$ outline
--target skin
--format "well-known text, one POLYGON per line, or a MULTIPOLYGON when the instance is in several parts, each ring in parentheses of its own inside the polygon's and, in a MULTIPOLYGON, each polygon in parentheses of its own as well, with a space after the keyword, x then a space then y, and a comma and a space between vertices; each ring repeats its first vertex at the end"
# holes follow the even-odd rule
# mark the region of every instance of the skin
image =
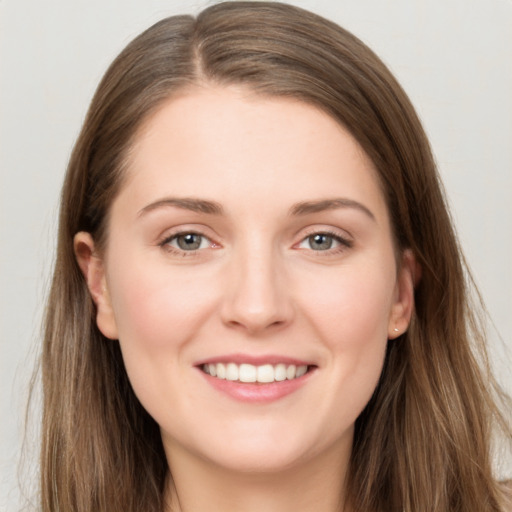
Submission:
POLYGON ((142 127, 130 154, 127 181, 112 205, 106 250, 99 255, 88 232, 75 235, 75 252, 97 307, 97 325, 107 338, 119 339, 128 375, 139 400, 159 424, 174 483, 168 486, 175 511, 341 511, 355 420, 370 399, 381 373, 386 344, 407 329, 413 307, 413 258, 409 251, 397 255, 386 205, 373 164, 350 134, 329 116, 312 106, 290 99, 259 97, 244 89, 203 86, 189 90, 165 103, 142 127), (278 400, 261 403, 239 401, 214 388, 197 365, 202 360, 232 354, 289 357, 307 361, 311 369, 301 387, 278 400), (184 198, 207 200, 222 208, 222 213, 195 211, 175 202, 184 198), (176 235, 193 232, 204 236, 197 251, 181 250, 176 235), (311 236, 321 233, 330 249, 320 249, 311 236), (314 203, 318 207, 298 208, 297 204, 314 203), (342 198, 343 204, 323 201, 342 198))

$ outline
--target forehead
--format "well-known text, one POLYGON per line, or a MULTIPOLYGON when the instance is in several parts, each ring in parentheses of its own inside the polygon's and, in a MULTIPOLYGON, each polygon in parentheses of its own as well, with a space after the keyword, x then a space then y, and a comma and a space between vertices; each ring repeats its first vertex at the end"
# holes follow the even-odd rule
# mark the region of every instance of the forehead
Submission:
POLYGON ((322 198, 332 196, 334 192, 350 195, 355 200, 370 202, 377 209, 386 210, 376 171, 371 161, 357 142, 340 123, 316 107, 294 99, 259 96, 247 89, 228 87, 196 87, 168 100, 144 123, 134 141, 127 167, 127 179, 122 193, 129 191, 134 201, 141 203, 166 195, 199 196, 234 203, 253 198, 268 202, 271 193, 273 205, 322 198))

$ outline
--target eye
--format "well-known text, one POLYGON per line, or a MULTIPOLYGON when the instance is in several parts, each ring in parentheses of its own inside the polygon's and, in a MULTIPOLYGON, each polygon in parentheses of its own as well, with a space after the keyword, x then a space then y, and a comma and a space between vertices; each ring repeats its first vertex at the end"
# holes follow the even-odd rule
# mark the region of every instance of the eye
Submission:
POLYGON ((166 246, 183 251, 194 251, 207 248, 213 245, 209 239, 203 235, 192 232, 186 233, 178 233, 168 238, 162 242, 162 246, 166 246))
POLYGON ((311 235, 302 240, 298 246, 299 249, 309 249, 315 251, 327 251, 341 247, 341 246, 348 247, 352 246, 351 242, 337 235, 331 233, 319 232, 311 235))

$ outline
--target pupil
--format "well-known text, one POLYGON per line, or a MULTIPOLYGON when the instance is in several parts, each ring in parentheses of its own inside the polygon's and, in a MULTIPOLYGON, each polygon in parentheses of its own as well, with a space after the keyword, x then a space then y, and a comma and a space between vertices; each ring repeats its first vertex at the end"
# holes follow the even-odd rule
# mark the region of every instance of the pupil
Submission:
POLYGON ((185 235, 178 237, 177 241, 180 248, 184 250, 194 250, 199 248, 201 241, 201 235, 190 233, 185 235))
POLYGON ((320 250, 327 250, 331 248, 332 244, 332 237, 328 235, 322 234, 317 234, 310 237, 310 244, 313 249, 320 250))

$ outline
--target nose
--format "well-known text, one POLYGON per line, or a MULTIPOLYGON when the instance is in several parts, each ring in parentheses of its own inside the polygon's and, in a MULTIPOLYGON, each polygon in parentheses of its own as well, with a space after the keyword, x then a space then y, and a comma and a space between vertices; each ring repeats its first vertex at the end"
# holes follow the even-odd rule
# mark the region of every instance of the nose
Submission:
POLYGON ((221 308, 221 317, 224 324, 232 328, 240 329, 251 335, 257 335, 281 328, 289 324, 293 317, 293 307, 285 271, 279 257, 270 250, 266 252, 256 250, 242 252, 230 262, 230 270, 227 274, 226 287, 221 308))

